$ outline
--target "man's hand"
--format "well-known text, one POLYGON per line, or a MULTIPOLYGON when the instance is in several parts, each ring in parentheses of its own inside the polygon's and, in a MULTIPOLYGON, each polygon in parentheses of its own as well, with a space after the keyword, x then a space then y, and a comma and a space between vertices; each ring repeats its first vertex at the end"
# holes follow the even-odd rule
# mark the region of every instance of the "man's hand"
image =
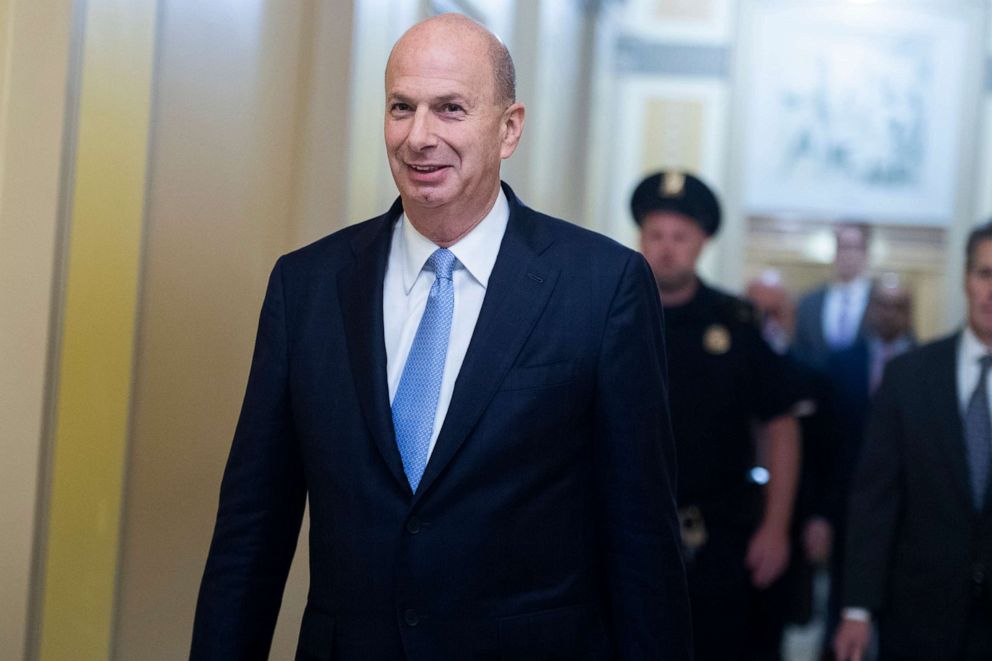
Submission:
POLYGON ((833 528, 827 520, 821 517, 812 517, 806 522, 803 532, 803 543, 807 559, 814 563, 821 564, 826 562, 832 554, 833 540, 833 528))
POLYGON ((785 570, 788 564, 790 552, 789 540, 786 531, 779 528, 767 525, 762 525, 751 538, 745 562, 751 573, 751 583, 758 588, 766 588, 778 578, 785 570))
POLYGON ((844 619, 841 624, 834 638, 833 645, 837 661, 862 661, 871 637, 871 623, 863 621, 844 619))

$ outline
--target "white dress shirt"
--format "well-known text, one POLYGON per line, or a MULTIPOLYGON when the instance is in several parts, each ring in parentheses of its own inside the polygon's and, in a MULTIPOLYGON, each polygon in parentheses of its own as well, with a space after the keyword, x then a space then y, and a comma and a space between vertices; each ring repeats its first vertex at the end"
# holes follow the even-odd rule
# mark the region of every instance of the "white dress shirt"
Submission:
MULTIPOLYGON (((971 397, 977 385, 981 370, 979 361, 981 357, 990 353, 990 348, 981 342, 975 335, 970 327, 966 325, 961 335, 958 347, 957 362, 957 380, 959 407, 962 417, 964 415, 971 397)), ((992 409, 992 389, 989 389, 989 404, 992 409)))
POLYGON ((861 277, 846 283, 833 283, 828 287, 825 298, 823 314, 823 331, 824 337, 832 348, 842 348, 850 345, 856 338, 867 303, 870 291, 870 283, 867 278, 861 277))
MULTIPOLYGON (((428 454, 432 453, 451 400, 455 382, 469 345, 509 218, 509 206, 504 193, 501 189, 493 207, 483 220, 449 249, 458 258, 452 276, 454 291, 454 309, 448 349, 428 454)), ((390 403, 394 399, 411 346, 425 310, 429 292, 435 280, 433 272, 424 269, 427 259, 439 247, 419 233, 403 214, 394 227, 384 281, 383 300, 384 335, 387 357, 387 374, 390 403)))

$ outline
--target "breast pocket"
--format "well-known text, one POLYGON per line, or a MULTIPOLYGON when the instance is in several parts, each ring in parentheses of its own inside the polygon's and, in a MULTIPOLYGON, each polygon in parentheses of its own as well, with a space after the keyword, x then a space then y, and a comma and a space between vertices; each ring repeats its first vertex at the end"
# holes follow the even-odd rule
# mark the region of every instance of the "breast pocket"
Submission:
POLYGON ((550 387, 565 384, 572 380, 574 376, 574 365, 570 360, 534 366, 518 366, 510 369, 499 390, 506 391, 533 389, 550 387))

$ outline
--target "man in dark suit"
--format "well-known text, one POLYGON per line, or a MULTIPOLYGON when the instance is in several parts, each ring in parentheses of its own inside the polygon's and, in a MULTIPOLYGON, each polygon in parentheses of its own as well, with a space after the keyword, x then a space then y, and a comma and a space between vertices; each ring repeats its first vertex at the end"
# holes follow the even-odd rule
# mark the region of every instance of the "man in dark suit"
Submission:
POLYGON ((843 620, 833 644, 839 660, 861 660, 870 640, 872 620, 878 621, 880 652, 882 661, 974 661, 992 659, 992 583, 987 573, 992 565, 992 513, 989 484, 992 437, 987 369, 992 362, 992 223, 975 228, 968 239, 965 284, 968 311, 966 327, 960 332, 894 359, 888 366, 872 404, 865 443, 850 493, 845 566, 843 620))
POLYGON ((500 659, 690 659, 691 635, 674 497, 675 460, 669 420, 660 303, 650 270, 639 255, 597 235, 528 209, 499 178, 500 161, 513 153, 522 132, 525 108, 514 101, 512 60, 498 38, 465 17, 444 14, 412 27, 393 48, 386 70, 385 142, 400 200, 385 214, 332 235, 277 261, 266 296, 245 400, 222 485, 218 518, 198 601, 191 655, 194 659, 265 659, 305 505, 310 501, 310 587, 296 658, 353 661, 500 659))
POLYGON ((885 367, 891 360, 916 346, 915 335, 912 330, 912 296, 910 290, 892 273, 882 276, 873 284, 866 313, 865 334, 849 347, 829 355, 826 373, 832 388, 836 409, 835 429, 837 433, 831 440, 836 449, 834 459, 829 469, 824 510, 833 536, 830 591, 824 640, 824 651, 831 650, 833 637, 840 619, 841 593, 844 571, 844 548, 846 537, 846 513, 851 484, 864 442, 865 430, 871 399, 880 384, 885 367))
POLYGON ((801 297, 797 307, 792 352, 796 358, 818 370, 825 369, 829 352, 841 350, 851 345, 863 332, 864 318, 870 287, 866 272, 869 254, 870 227, 864 224, 844 223, 835 228, 836 246, 833 281, 815 289, 801 297))

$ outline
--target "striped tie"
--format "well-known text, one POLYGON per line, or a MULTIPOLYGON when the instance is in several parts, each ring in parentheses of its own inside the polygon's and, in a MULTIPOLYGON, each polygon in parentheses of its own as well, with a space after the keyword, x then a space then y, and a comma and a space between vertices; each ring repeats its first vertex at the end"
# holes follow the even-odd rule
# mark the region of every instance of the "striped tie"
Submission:
POLYGON ((992 355, 985 355, 980 358, 980 377, 967 405, 964 420, 964 425, 971 485, 975 508, 980 511, 984 508, 985 497, 989 476, 990 453, 992 453, 992 423, 989 409, 987 383, 989 369, 992 364, 992 355))

